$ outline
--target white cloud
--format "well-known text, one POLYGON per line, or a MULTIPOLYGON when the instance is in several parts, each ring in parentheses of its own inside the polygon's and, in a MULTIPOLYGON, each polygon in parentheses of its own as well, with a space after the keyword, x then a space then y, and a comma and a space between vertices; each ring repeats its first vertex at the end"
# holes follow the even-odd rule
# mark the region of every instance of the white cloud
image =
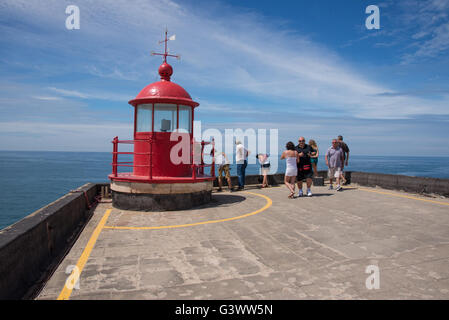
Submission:
POLYGON ((424 41, 418 45, 418 49, 413 54, 409 54, 404 56, 404 63, 407 63, 415 61, 419 58, 423 57, 428 58, 434 57, 445 51, 449 50, 449 23, 442 24, 434 28, 431 33, 431 39, 424 41))
MULTIPOLYGON (((0 122, 0 134, 2 138, 0 142, 0 150, 38 150, 79 151, 112 151, 112 146, 111 142, 114 136, 118 136, 122 139, 129 139, 132 135, 133 130, 132 124, 110 121, 90 124, 76 123, 60 123, 37 121, 14 121, 9 122, 0 122)), ((127 146, 121 146, 120 152, 128 149, 127 146)))
POLYGON ((227 115, 231 114, 236 115, 245 115, 245 114, 266 116, 273 113, 269 110, 265 110, 265 108, 260 107, 252 105, 245 105, 244 103, 234 104, 219 104, 208 101, 202 100, 200 108, 195 109, 196 114, 200 113, 201 114, 218 114, 227 115))
POLYGON ((33 96, 31 97, 38 100, 51 101, 62 100, 62 98, 61 97, 47 96, 33 96))
POLYGON ((58 93, 63 96, 84 99, 97 99, 102 100, 117 101, 126 102, 130 100, 130 96, 121 94, 117 94, 113 92, 101 92, 95 91, 91 93, 87 93, 76 90, 71 90, 63 89, 52 87, 46 88, 54 92, 58 93))
POLYGON ((121 80, 136 80, 138 79, 140 75, 136 72, 129 72, 126 74, 116 68, 113 68, 113 70, 99 70, 99 68, 95 66, 90 66, 86 68, 88 72, 95 76, 103 78, 107 78, 121 80))
POLYGON ((64 96, 73 97, 77 98, 86 99, 89 97, 88 95, 75 90, 70 90, 60 89, 53 87, 48 87, 48 89, 60 94, 64 96))
POLYGON ((105 123, 85 124, 61 123, 40 122, 24 121, 18 121, 14 122, 0 122, 0 132, 18 132, 25 133, 23 132, 34 133, 47 133, 51 134, 64 132, 66 130, 82 132, 96 128, 99 130, 104 130, 114 128, 122 129, 126 128, 127 129, 131 128, 132 130, 132 125, 124 123, 119 123, 109 122, 105 123))
POLYGON ((421 60, 435 57, 445 52, 449 49, 449 0, 423 0, 412 2, 398 2, 399 9, 402 13, 395 19, 400 23, 399 27, 402 31, 410 29, 417 30, 411 37, 414 40, 408 45, 409 52, 403 55, 401 63, 406 64, 414 63, 421 60))

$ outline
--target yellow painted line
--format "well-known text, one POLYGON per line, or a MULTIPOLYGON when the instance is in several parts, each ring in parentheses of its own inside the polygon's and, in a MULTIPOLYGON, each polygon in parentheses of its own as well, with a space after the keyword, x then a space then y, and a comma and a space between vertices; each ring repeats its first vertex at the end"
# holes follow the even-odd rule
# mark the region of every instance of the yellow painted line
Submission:
POLYGON ((178 228, 209 224, 229 221, 236 220, 244 218, 255 215, 269 208, 272 204, 272 200, 268 197, 264 195, 245 191, 246 193, 258 196, 263 198, 266 200, 266 204, 261 208, 255 211, 242 215, 230 218, 221 219, 217 220, 212 220, 194 223, 189 224, 175 225, 164 226, 148 227, 131 227, 109 226, 104 226, 105 229, 112 229, 135 230, 154 230, 161 229, 178 228))
POLYGON ((388 195, 405 198, 422 201, 427 202, 434 203, 442 205, 448 205, 449 207, 449 203, 431 200, 425 199, 409 196, 398 194, 386 192, 376 191, 378 190, 373 190, 362 188, 358 188, 358 190, 376 193, 388 195))
POLYGON ((70 281, 67 280, 60 294, 56 300, 68 300, 72 292, 74 284, 77 282, 84 267, 97 240, 110 214, 112 209, 108 209, 105 213, 97 226, 91 236, 76 265, 72 272, 67 279, 70 279, 70 281), (69 286, 66 285, 69 283, 69 286))

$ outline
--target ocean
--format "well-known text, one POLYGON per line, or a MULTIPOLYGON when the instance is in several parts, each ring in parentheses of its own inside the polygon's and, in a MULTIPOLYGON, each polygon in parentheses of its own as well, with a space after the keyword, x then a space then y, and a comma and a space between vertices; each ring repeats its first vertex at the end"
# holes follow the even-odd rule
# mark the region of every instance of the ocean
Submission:
MULTIPOLYGON (((72 190, 88 182, 108 182, 107 176, 111 173, 112 154, 107 152, 39 152, 17 151, 0 151, 0 229, 9 226, 38 209, 57 199, 72 190)), ((393 156, 363 156, 351 155, 349 164, 348 171, 358 171, 440 178, 449 178, 449 157, 415 157, 393 156)), ((259 165, 250 163, 245 174, 259 174, 259 165)), ((277 172, 282 174, 285 170, 285 160, 279 160, 277 172)), ((319 157, 318 170, 325 170, 324 157, 319 157)), ((231 165, 231 174, 236 176, 236 165, 231 165)), ((122 157, 119 161, 128 161, 122 157)))

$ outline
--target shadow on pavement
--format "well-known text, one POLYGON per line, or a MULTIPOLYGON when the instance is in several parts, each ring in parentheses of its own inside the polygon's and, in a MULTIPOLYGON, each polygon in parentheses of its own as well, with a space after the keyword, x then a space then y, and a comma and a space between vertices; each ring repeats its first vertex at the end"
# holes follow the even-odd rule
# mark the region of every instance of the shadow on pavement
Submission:
POLYGON ((228 192, 224 193, 220 192, 216 192, 212 194, 212 199, 210 203, 201 206, 201 208, 210 208, 222 206, 227 206, 244 201, 247 198, 242 195, 231 194, 228 192))

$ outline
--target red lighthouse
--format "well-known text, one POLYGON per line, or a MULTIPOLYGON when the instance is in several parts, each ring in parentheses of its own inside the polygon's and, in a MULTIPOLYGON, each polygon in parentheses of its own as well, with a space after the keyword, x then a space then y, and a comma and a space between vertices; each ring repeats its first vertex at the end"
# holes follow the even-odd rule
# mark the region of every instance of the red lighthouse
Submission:
POLYGON ((113 141, 113 173, 110 175, 113 205, 123 209, 153 211, 185 209, 210 201, 213 180, 215 179, 214 164, 204 164, 202 155, 204 147, 208 143, 194 141, 193 126, 195 108, 199 106, 181 86, 171 81, 173 69, 167 62, 167 57, 179 57, 167 53, 167 45, 168 39, 166 30, 165 37, 165 53, 152 53, 163 56, 164 60, 158 70, 161 80, 144 87, 135 99, 128 101, 134 108, 134 140, 119 140, 117 136, 113 141), (134 152, 118 152, 119 143, 134 144, 134 152), (134 162, 119 162, 117 157, 121 154, 131 154, 134 162), (125 167, 132 168, 132 172, 118 172, 118 167, 125 167), (210 167, 210 174, 205 174, 205 167, 210 167))

